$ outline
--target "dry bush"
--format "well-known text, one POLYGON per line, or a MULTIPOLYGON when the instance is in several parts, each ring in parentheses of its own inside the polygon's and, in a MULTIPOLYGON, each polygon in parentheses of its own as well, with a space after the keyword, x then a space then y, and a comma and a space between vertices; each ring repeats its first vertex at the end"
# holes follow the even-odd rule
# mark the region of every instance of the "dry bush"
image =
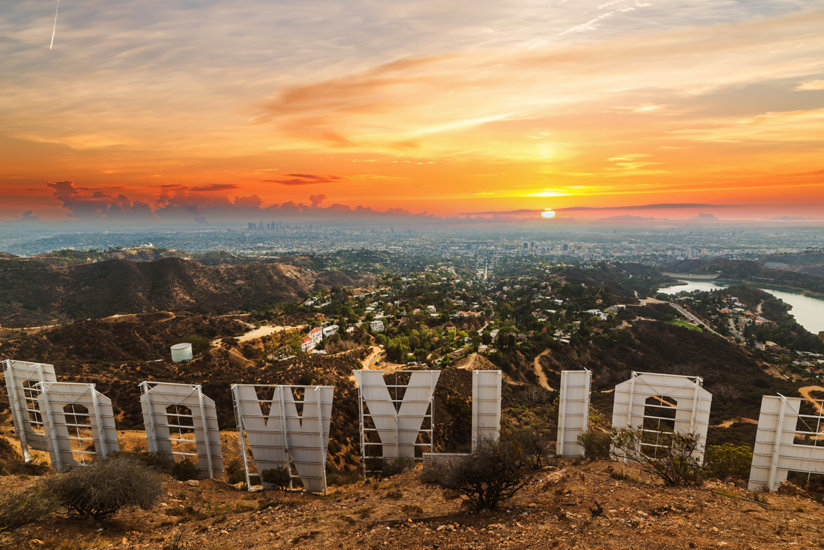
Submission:
POLYGON ((27 489, 3 492, 0 496, 0 533, 12 531, 23 526, 43 519, 57 508, 58 504, 52 493, 41 484, 39 484, 27 489))
POLYGON ((502 439, 498 442, 487 440, 481 441, 473 452, 467 457, 434 467, 426 469, 424 477, 433 481, 443 487, 457 491, 466 497, 469 507, 474 510, 488 509, 495 510, 499 502, 510 498, 529 481, 532 471, 529 459, 524 454, 519 443, 510 439, 502 439))
POLYGON ((523 428, 514 432, 512 436, 519 444, 525 457, 532 469, 539 470, 543 468, 544 464, 544 458, 546 454, 546 445, 536 430, 529 428, 523 428))
POLYGON ((610 458, 610 454, 611 438, 609 433, 593 430, 588 430, 578 435, 577 440, 579 444, 583 447, 586 458, 590 460, 606 460, 610 458))
POLYGON ((135 506, 148 510, 156 504, 162 493, 162 485, 159 475, 146 466, 128 456, 116 456, 109 459, 95 462, 87 466, 78 466, 66 473, 55 476, 46 481, 46 487, 52 492, 59 503, 71 513, 91 517, 98 520, 112 514, 125 507, 135 506))
POLYGON ((703 483, 704 472, 699 460, 693 456, 699 445, 699 435, 692 433, 660 433, 658 442, 660 446, 652 449, 645 448, 642 444, 645 433, 642 429, 614 428, 610 431, 613 457, 625 459, 638 463, 643 470, 659 478, 668 486, 697 486, 703 483))

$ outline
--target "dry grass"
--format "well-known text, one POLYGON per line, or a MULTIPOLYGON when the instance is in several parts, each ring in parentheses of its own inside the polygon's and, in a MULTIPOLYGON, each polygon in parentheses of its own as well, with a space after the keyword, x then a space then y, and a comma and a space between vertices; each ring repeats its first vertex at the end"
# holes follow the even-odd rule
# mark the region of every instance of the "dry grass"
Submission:
MULTIPOLYGON (((151 512, 135 511, 117 513, 98 533, 96 525, 58 517, 43 524, 26 527, 6 543, 12 546, 34 539, 42 541, 38 548, 163 548, 180 536, 179 547, 203 550, 211 548, 415 548, 657 548, 715 547, 744 548, 818 548, 824 535, 824 509, 812 500, 797 496, 768 494, 764 504, 747 500, 749 493, 732 485, 711 484, 706 488, 665 488, 629 466, 605 462, 578 465, 565 461, 560 469, 547 469, 498 512, 468 512, 456 494, 419 483, 414 472, 382 480, 330 488, 328 497, 295 493, 244 493, 222 482, 202 481, 195 486, 165 478, 163 502, 151 512), (631 473, 634 479, 615 479, 611 474, 618 469, 631 473)), ((0 478, 0 489, 23 482, 15 477, 0 478)))

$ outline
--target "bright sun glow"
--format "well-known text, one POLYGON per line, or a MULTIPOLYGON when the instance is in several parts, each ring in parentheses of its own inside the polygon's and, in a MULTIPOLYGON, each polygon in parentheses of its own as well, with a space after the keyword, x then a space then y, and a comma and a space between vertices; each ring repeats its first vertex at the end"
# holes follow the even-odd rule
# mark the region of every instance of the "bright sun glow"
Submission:
POLYGON ((544 190, 535 193, 531 193, 524 196, 531 197, 558 197, 569 196, 569 193, 558 189, 542 189, 544 190))
POLYGON ((541 216, 545 219, 551 219, 555 217, 556 216, 556 212, 550 208, 546 208, 541 212, 541 216))

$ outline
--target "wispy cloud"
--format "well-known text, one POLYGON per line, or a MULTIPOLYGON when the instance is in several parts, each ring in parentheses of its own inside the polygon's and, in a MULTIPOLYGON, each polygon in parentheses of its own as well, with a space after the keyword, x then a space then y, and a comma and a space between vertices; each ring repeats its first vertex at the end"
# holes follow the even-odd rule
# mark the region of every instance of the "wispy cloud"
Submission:
POLYGON ((207 184, 209 185, 195 186, 188 188, 192 192, 217 192, 238 189, 239 186, 235 184, 207 184))
POLYGON ((660 203, 656 204, 629 205, 625 206, 598 206, 594 207, 586 206, 575 206, 562 208, 558 208, 559 211, 603 211, 626 210, 666 210, 685 209, 708 208, 733 208, 743 206, 734 204, 713 204, 691 203, 660 203))
POLYGON ((338 182, 341 178, 339 176, 295 173, 285 174, 285 177, 276 179, 267 179, 262 181, 269 183, 276 183, 281 185, 292 186, 308 185, 325 184, 338 182))
POLYGON ((819 80, 813 80, 804 82, 800 84, 794 89, 797 91, 824 91, 824 79, 819 80))

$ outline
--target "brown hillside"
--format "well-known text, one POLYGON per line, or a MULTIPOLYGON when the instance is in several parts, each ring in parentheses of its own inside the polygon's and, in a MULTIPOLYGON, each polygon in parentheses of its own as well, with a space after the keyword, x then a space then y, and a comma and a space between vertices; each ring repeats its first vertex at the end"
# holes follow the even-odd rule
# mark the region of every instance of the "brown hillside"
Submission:
MULTIPOLYGON (((80 521, 55 514, 4 538, 9 548, 100 548, 267 549, 272 548, 331 549, 417 549, 580 548, 640 549, 735 548, 748 549, 819 548, 824 532, 824 507, 802 495, 769 494, 759 498, 765 502, 753 502, 752 494, 728 484, 710 483, 702 488, 665 488, 648 479, 641 480, 635 468, 616 463, 600 462, 578 465, 567 463, 545 469, 513 499, 495 512, 467 512, 453 494, 419 482, 413 472, 382 480, 331 488, 328 496, 268 492, 266 496, 239 491, 223 482, 202 481, 194 485, 166 479, 162 503, 150 511, 121 511, 105 524, 80 521)), ((31 483, 27 479, 10 476, 0 478, 0 490, 31 483)))
POLYGON ((276 263, 249 263, 241 265, 206 266, 195 261, 170 257, 150 262, 118 259, 86 264, 56 266, 35 262, 0 264, 0 324, 7 326, 31 326, 88 318, 106 317, 111 315, 165 311, 200 313, 224 313, 233 311, 265 308, 280 302, 302 300, 315 288, 355 282, 349 276, 333 272, 320 275, 310 270, 293 265, 276 263))

